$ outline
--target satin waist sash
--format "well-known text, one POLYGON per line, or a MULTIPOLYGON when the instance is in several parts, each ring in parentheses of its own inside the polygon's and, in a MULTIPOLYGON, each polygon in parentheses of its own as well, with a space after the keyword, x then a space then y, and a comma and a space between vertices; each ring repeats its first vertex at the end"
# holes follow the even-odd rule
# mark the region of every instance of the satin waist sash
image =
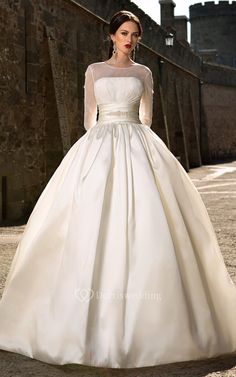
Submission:
POLYGON ((114 104, 102 104, 98 105, 99 111, 98 123, 102 122, 113 121, 125 121, 130 122, 141 123, 140 119, 139 118, 139 103, 132 104, 126 105, 128 104, 116 104, 112 103, 114 104))

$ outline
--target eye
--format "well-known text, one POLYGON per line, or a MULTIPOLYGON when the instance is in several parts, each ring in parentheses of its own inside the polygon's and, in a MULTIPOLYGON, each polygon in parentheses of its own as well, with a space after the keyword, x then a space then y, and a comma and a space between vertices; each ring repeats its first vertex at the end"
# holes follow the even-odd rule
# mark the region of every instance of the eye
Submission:
POLYGON ((120 33, 123 35, 127 35, 127 33, 125 32, 120 33))

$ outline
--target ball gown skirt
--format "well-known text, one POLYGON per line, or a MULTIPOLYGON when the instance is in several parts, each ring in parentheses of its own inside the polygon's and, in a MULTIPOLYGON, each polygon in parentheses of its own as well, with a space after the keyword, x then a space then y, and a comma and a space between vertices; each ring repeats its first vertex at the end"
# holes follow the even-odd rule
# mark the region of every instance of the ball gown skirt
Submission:
POLYGON ((201 359, 236 352, 236 288, 228 273, 209 217, 200 195, 184 169, 165 144, 149 126, 141 123, 130 107, 126 109, 130 115, 115 115, 105 106, 101 106, 99 121, 82 136, 69 150, 52 176, 33 209, 14 257, 0 304, 0 348, 53 364, 64 364, 75 363, 101 367, 126 368, 149 366, 182 361, 201 359))

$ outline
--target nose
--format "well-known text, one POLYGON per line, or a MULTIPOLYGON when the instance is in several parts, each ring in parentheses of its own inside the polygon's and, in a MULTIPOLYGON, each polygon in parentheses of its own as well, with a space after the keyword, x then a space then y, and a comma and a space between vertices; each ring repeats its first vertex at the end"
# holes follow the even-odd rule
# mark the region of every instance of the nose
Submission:
POLYGON ((131 36, 127 36, 127 43, 131 44, 131 40, 132 40, 131 36))

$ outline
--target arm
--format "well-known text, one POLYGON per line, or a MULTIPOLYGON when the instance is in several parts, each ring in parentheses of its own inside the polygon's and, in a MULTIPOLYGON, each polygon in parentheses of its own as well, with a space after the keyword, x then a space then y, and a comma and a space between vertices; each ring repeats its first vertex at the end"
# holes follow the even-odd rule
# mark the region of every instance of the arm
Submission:
POLYGON ((97 105, 94 93, 94 82, 92 70, 90 66, 88 66, 85 73, 84 94, 84 128, 87 130, 91 128, 91 127, 95 125, 97 117, 97 105))
POLYGON ((140 102, 139 113, 139 117, 142 123, 151 127, 152 122, 153 108, 153 93, 154 95, 153 86, 153 80, 152 73, 150 69, 149 68, 144 80, 144 89, 140 102))

